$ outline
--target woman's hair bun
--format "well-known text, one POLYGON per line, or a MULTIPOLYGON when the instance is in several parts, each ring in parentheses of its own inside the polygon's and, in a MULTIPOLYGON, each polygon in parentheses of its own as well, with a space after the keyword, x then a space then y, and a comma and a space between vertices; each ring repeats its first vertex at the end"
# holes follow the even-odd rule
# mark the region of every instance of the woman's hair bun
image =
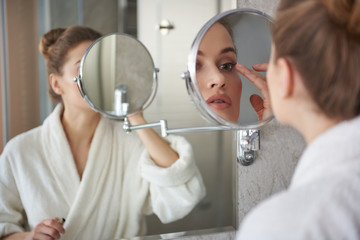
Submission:
POLYGON ((360 0, 320 0, 326 7, 333 21, 340 26, 346 28, 347 31, 352 35, 360 38, 360 0))
POLYGON ((48 60, 51 50, 54 45, 58 39, 66 29, 67 28, 55 28, 42 36, 41 41, 40 39, 39 49, 42 55, 43 55, 46 60, 48 60))

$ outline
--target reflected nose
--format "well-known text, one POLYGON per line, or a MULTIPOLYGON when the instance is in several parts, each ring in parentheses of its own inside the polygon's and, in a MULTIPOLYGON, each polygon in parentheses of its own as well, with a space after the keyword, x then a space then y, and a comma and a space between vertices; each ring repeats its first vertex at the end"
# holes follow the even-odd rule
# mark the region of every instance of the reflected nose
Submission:
POLYGON ((224 88, 226 87, 226 83, 225 78, 222 74, 217 71, 214 71, 210 74, 212 75, 209 82, 208 83, 208 88, 224 88))

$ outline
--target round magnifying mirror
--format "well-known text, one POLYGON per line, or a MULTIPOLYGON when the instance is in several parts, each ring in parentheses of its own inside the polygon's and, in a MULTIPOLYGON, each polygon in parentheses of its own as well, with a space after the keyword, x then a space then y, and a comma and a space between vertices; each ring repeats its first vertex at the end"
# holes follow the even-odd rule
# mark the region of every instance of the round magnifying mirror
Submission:
POLYGON ((118 120, 122 120, 128 115, 144 110, 151 102, 155 94, 157 87, 157 70, 154 66, 152 58, 148 51, 143 44, 133 37, 129 35, 116 33, 101 37, 90 45, 83 57, 80 64, 79 77, 77 81, 79 89, 86 102, 96 111, 110 118, 118 120))
MULTIPOLYGON (((189 57, 188 68, 188 73, 186 78, 187 88, 194 104, 205 118, 215 123, 237 129, 249 129, 256 128, 265 124, 273 118, 271 110, 262 115, 256 112, 254 108, 259 108, 262 103, 263 97, 260 90, 256 86, 237 71, 235 67, 235 63, 239 63, 250 68, 255 64, 263 63, 269 61, 271 49, 271 18, 265 13, 250 9, 235 9, 223 13, 214 17, 206 23, 197 35, 193 43, 189 57)), ((264 77, 266 73, 261 73, 264 77)))

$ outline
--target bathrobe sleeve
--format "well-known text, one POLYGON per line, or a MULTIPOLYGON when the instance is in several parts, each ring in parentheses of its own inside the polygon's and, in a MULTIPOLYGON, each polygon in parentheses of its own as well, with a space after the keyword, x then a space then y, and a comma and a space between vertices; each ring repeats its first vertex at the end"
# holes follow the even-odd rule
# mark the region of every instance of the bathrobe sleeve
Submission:
POLYGON ((195 163, 192 147, 186 139, 180 136, 169 136, 165 139, 170 142, 171 147, 179 154, 179 159, 171 166, 167 168, 163 168, 156 165, 151 159, 146 150, 142 153, 140 161, 141 176, 150 183, 150 203, 151 209, 147 209, 147 214, 152 212, 156 214, 163 223, 168 223, 185 217, 205 195, 206 191, 201 175, 195 163))
POLYGON ((25 219, 26 219, 23 207, 15 180, 13 174, 13 167, 10 162, 8 157, 7 150, 10 146, 11 148, 10 143, 5 149, 3 153, 0 157, 0 221, 0 238, 14 232, 21 232, 25 231, 23 227, 25 224, 25 219))

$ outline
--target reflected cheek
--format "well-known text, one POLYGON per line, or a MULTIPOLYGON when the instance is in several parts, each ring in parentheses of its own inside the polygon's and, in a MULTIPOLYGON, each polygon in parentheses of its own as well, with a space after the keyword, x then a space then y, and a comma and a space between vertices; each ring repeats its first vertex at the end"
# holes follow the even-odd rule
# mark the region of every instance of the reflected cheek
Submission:
POLYGON ((241 98, 242 92, 242 82, 240 81, 239 91, 238 93, 239 99, 239 103, 241 98))
POLYGON ((242 82, 240 78, 241 77, 235 76, 237 77, 233 78, 233 83, 230 87, 230 88, 232 92, 232 97, 235 102, 234 103, 238 104, 240 101, 242 90, 242 82))
POLYGON ((240 96, 241 95, 242 87, 242 81, 240 77, 238 77, 238 83, 239 87, 238 88, 240 92, 240 96))
POLYGON ((197 72, 196 77, 196 79, 200 93, 201 93, 203 97, 205 93, 206 95, 207 86, 206 88, 207 84, 208 74, 204 74, 206 73, 203 71, 200 72, 197 72))

